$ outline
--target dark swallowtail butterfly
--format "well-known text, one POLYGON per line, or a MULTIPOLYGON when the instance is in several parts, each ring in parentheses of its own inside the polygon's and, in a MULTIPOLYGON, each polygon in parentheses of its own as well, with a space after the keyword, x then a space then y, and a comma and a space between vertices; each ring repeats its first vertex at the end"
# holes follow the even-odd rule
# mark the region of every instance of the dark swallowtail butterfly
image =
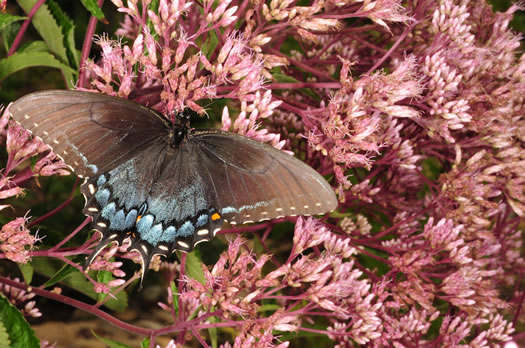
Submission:
POLYGON ((51 147, 78 176, 85 179, 81 189, 86 201, 83 213, 93 218, 93 228, 102 234, 101 241, 86 261, 86 268, 105 246, 113 242, 121 243, 128 238, 132 239, 130 250, 136 250, 142 256, 142 275, 148 269, 152 255, 170 255, 174 250, 191 251, 197 243, 210 240, 222 228, 224 220, 234 224, 249 223, 287 216, 323 214, 337 208, 337 199, 332 189, 322 176, 301 161, 268 145, 237 134, 211 129, 190 129, 188 116, 182 113, 173 124, 157 112, 134 102, 101 94, 77 91, 56 90, 33 93, 20 98, 10 106, 12 118, 51 147))

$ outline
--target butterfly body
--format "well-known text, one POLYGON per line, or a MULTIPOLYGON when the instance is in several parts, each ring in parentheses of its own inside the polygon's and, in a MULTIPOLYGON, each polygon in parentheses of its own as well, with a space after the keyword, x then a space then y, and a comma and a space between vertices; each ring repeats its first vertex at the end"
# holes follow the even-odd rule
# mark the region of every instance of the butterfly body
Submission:
POLYGON ((256 222, 286 216, 321 214, 335 209, 337 201, 332 189, 322 176, 299 160, 270 146, 236 134, 212 129, 190 129, 187 116, 179 117, 173 124, 157 112, 128 100, 94 93, 74 91, 45 91, 27 95, 9 106, 13 119, 37 136, 68 164, 75 173, 86 180, 80 188, 86 199, 84 213, 93 218, 93 227, 102 233, 102 240, 86 262, 87 266, 107 244, 131 239, 131 249, 140 252, 145 272, 153 255, 169 255, 175 250, 191 251, 197 243, 209 240, 219 231, 225 221, 235 224, 256 222))

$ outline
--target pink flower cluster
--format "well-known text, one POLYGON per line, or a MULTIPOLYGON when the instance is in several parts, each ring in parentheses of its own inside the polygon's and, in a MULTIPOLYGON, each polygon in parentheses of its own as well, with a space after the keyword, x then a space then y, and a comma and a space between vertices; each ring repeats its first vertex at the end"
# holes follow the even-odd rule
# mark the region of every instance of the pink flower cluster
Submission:
MULTIPOLYGON (((13 121, 9 120, 10 115, 7 109, 0 117, 0 140, 4 142, 8 155, 7 163, 4 168, 0 168, 0 199, 21 195, 24 191, 21 187, 24 182, 35 176, 67 175, 69 174, 64 163, 51 151, 49 147, 37 139, 31 137, 30 133, 13 121), (32 168, 27 166, 22 171, 17 168, 23 164, 27 164, 27 160, 38 155, 38 159, 32 168)), ((10 206, 0 204, 0 210, 10 206)))
POLYGON ((32 235, 25 225, 27 220, 28 219, 20 217, 13 220, 2 226, 0 233, 0 249, 5 255, 5 257, 12 261, 24 264, 31 260, 29 254, 35 243, 39 240, 38 237, 32 235))
MULTIPOLYGON (((0 284, 0 293, 7 297, 9 301, 12 305, 20 307, 23 304, 21 311, 24 316, 29 317, 37 318, 43 315, 36 306, 36 301, 32 300, 35 296, 35 293, 28 291, 18 289, 5 284, 0 284)), ((16 281, 19 281, 18 277, 13 279, 16 281)))

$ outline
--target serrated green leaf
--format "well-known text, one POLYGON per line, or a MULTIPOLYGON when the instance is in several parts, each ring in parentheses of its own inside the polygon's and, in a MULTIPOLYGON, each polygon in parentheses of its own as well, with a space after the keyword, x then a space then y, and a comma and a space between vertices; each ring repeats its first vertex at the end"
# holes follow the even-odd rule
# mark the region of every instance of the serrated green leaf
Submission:
POLYGON ((51 287, 57 283, 62 281, 70 277, 75 273, 79 273, 77 269, 68 264, 64 264, 43 286, 45 288, 51 287))
MULTIPOLYGON (((98 294, 93 290, 93 286, 91 282, 89 282, 81 272, 75 269, 77 271, 61 281, 61 283, 78 291, 95 300, 98 300, 98 294)), ((51 277, 62 268, 63 263, 61 261, 50 259, 46 257, 33 257, 33 265, 36 272, 47 277, 51 277)), ((111 299, 103 304, 108 308, 120 312, 124 311, 127 307, 128 299, 127 294, 124 290, 115 295, 116 299, 111 299)))
POLYGON ((56 68, 73 72, 72 69, 66 66, 59 61, 52 55, 46 52, 19 52, 0 60, 0 81, 4 79, 11 74, 26 68, 41 66, 56 68))
POLYGON ((107 283, 112 280, 112 273, 108 271, 101 271, 97 272, 97 281, 101 283, 107 283))
MULTIPOLYGON (((210 337, 211 343, 213 348, 217 348, 218 342, 218 332, 217 327, 212 327, 208 329, 208 330, 210 337)), ((219 322, 219 319, 216 317, 215 316, 208 318, 208 320, 211 323, 215 323, 219 322)))
MULTIPOLYGON (((61 29, 63 36, 63 44, 66 50, 68 65, 74 69, 78 69, 79 65, 79 60, 78 53, 75 47, 74 36, 74 29, 75 27, 73 22, 54 0, 47 0, 46 3, 52 15, 56 20, 58 25, 61 29)), ((65 77, 69 87, 73 87, 74 83, 77 77, 67 72, 64 72, 65 77)))
POLYGON ((172 292, 172 301, 174 310, 176 314, 178 314, 179 306, 178 296, 179 298, 177 286, 174 281, 172 281, 171 280, 170 285, 172 292))
POLYGON ((443 166, 442 164, 437 158, 433 157, 429 157, 425 159, 424 159, 422 163, 422 174, 426 177, 431 180, 437 180, 442 172, 443 172, 443 166))
POLYGON ((18 51, 19 53, 22 52, 26 53, 33 52, 48 52, 48 48, 46 43, 44 41, 38 40, 37 41, 33 41, 21 47, 18 51))
MULTIPOLYGON (((298 83, 301 82, 292 77, 288 75, 281 73, 282 72, 271 71, 271 74, 274 79, 279 83, 298 83)), ((308 88, 299 88, 301 89, 296 89, 300 92, 309 97, 310 97, 315 100, 320 100, 320 97, 310 89, 308 88)))
POLYGON ((202 262, 202 258, 198 249, 194 249, 191 253, 187 253, 186 260, 186 274, 190 277, 198 281, 203 284, 205 284, 205 279, 203 271, 201 267, 202 262))
POLYGON ((37 161, 37 156, 32 156, 30 159, 30 165, 31 169, 34 173, 35 170, 35 168, 37 161))
MULTIPOLYGON (((113 276, 111 272, 107 271, 98 271, 96 277, 97 275, 97 281, 101 283, 106 284, 113 279, 113 276)), ((105 299, 108 295, 109 294, 102 293, 98 293, 99 296, 97 301, 99 301, 99 302, 105 299)))
MULTIPOLYGON (((54 53, 62 63, 66 63, 68 61, 66 49, 64 45, 64 35, 56 20, 51 13, 45 2, 35 14, 32 19, 32 23, 48 46, 50 51, 54 53)), ((38 0, 17 0, 18 4, 23 8, 26 13, 29 13, 38 0)))
POLYGON ((4 322, 0 322, 0 347, 10 347, 11 345, 11 343, 9 339, 9 335, 7 332, 7 330, 3 323, 4 322))
POLYGON ((150 346, 150 341, 149 337, 145 338, 141 343, 141 348, 149 348, 150 346))
POLYGON ((203 52, 204 56, 210 59, 211 54, 214 52, 219 42, 217 35, 214 31, 209 31, 205 43, 202 45, 201 50, 203 52))
POLYGON ((75 58, 76 51, 74 39, 74 30, 75 26, 73 22, 69 17, 59 6, 56 2, 52 0, 48 0, 46 3, 51 13, 56 20, 58 25, 61 29, 62 33, 64 37, 64 47, 66 48, 66 52, 68 56, 68 60, 70 64, 70 66, 74 68, 78 67, 78 62, 75 58))
POLYGON ((34 270, 31 264, 29 263, 25 264, 17 263, 18 266, 21 272, 23 277, 26 284, 31 284, 34 271, 34 270))
POLYGON ((273 304, 262 304, 257 310, 257 312, 274 311, 278 310, 279 309, 283 307, 281 305, 273 304))
MULTIPOLYGON (((148 6, 148 10, 150 10, 154 12, 154 13, 158 13, 159 3, 160 5, 160 0, 152 0, 150 4, 148 6)), ((146 24, 149 29, 151 33, 155 33, 156 36, 156 32, 154 28, 153 23, 150 17, 148 16, 147 22, 146 24)))
POLYGON ((0 30, 2 30, 7 26, 15 22, 23 20, 27 18, 28 17, 16 16, 5 13, 1 13, 0 11, 0 30))
POLYGON ((151 10, 155 12, 156 13, 158 13, 158 9, 160 4, 160 0, 152 0, 149 5, 149 10, 151 10))
POLYGON ((6 347, 15 348, 39 348, 40 346, 39 340, 36 338, 34 332, 29 325, 18 309, 11 304, 5 296, 0 294, 0 320, 9 336, 10 344, 6 347))
POLYGON ((92 330, 91 329, 91 333, 98 339, 102 342, 109 346, 111 348, 130 348, 128 345, 112 340, 105 338, 102 337, 98 335, 92 330))
POLYGON ((105 18, 104 14, 102 10, 98 5, 96 0, 81 0, 81 1, 84 6, 91 14, 99 20, 105 22, 107 22, 105 18))
POLYGON ((7 53, 21 27, 20 23, 15 22, 5 27, 5 28, 2 32, 2 40, 4 44, 5 52, 7 53))
POLYGON ((75 44, 74 33, 75 26, 72 26, 71 30, 67 33, 65 42, 66 46, 71 58, 71 66, 75 67, 77 70, 80 65, 80 56, 79 52, 76 48, 75 44))

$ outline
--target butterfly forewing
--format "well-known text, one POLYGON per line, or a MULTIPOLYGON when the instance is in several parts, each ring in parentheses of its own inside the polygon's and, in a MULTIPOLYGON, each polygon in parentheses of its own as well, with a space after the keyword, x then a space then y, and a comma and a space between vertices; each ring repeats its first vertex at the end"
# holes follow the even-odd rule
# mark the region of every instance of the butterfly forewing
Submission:
POLYGON ((242 223, 258 221, 284 216, 297 215, 313 215, 329 212, 337 207, 337 200, 331 187, 321 175, 298 159, 270 146, 236 134, 215 130, 195 130, 190 140, 199 144, 199 172, 208 187, 213 193, 214 201, 225 218, 232 223, 242 223))
POLYGON ((158 114, 152 110, 120 98, 95 93, 57 90, 51 91, 39 92, 27 95, 14 102, 10 107, 11 117, 25 128, 31 130, 32 134, 40 138, 53 149, 55 153, 63 158, 65 162, 73 168, 76 174, 83 176, 92 176, 98 173, 110 170, 134 156, 137 152, 154 139, 167 135, 170 125, 158 114))

